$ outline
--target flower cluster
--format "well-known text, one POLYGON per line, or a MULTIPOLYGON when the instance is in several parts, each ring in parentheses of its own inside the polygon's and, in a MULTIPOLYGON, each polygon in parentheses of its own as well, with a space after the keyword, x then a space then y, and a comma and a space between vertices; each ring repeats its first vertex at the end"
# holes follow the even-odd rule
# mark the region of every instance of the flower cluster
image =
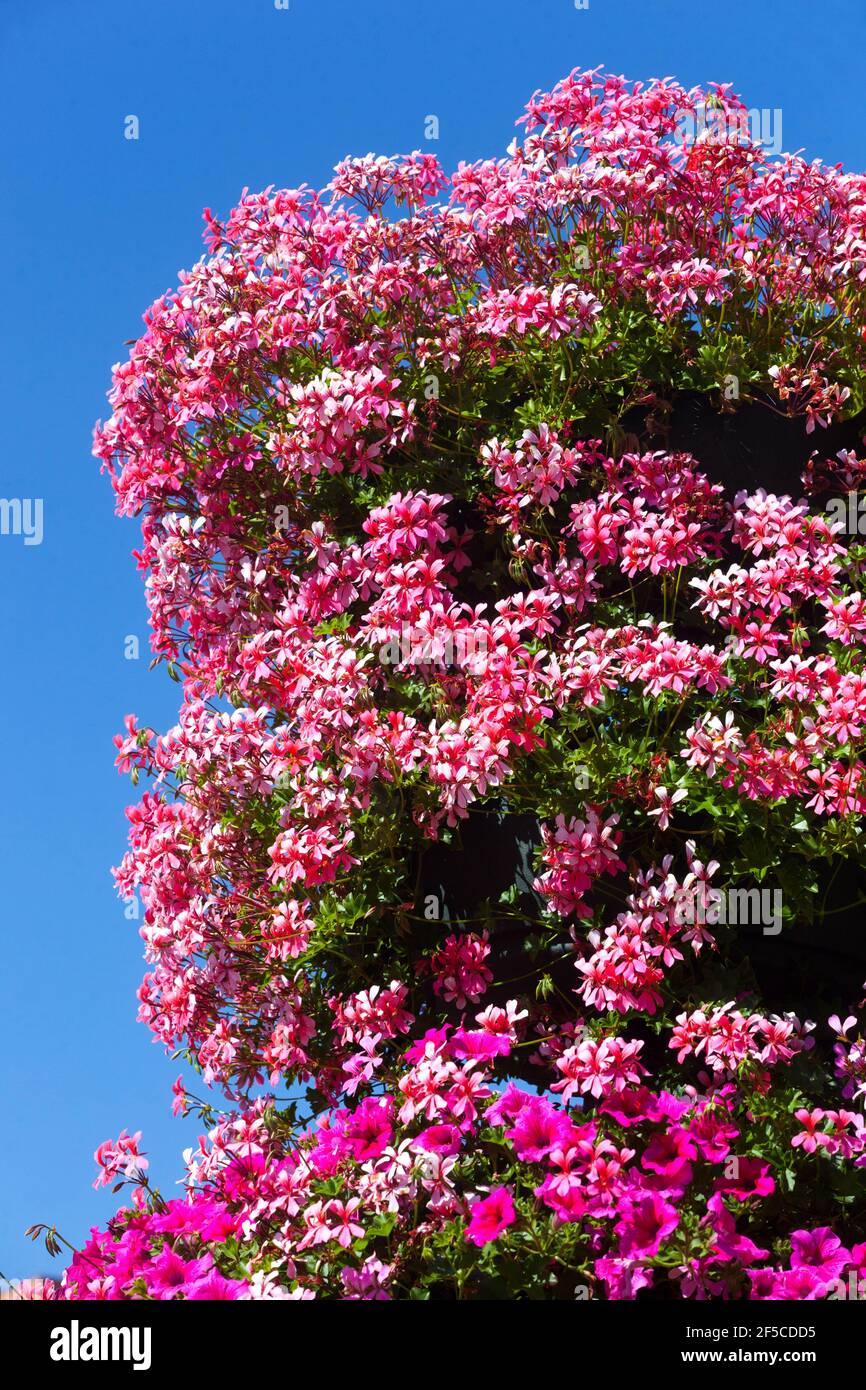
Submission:
POLYGON ((123 515, 140 515, 153 650, 181 686, 179 721, 164 735, 128 720, 117 766, 152 783, 130 814, 129 849, 115 875, 120 893, 141 896, 147 973, 139 991, 140 1019, 227 1099, 224 1112, 177 1090, 175 1109, 200 1107, 208 1132, 188 1158, 185 1196, 167 1201, 149 1185, 135 1136, 99 1148, 100 1180, 131 1182, 135 1197, 74 1256, 59 1293, 67 1298, 559 1297, 802 1298, 828 1297, 835 1279, 863 1272, 866 1059, 859 996, 866 965, 849 942, 848 976, 798 968, 863 890, 857 861, 866 796, 866 620, 860 547, 825 510, 828 486, 866 478, 863 444, 822 445, 862 404, 866 374, 866 179, 750 143, 678 140, 681 117, 710 103, 735 128, 745 109, 733 94, 577 72, 531 102, 505 158, 461 166, 449 179, 431 155, 345 160, 329 188, 247 193, 224 222, 206 213, 208 255, 147 313, 144 332, 113 376, 110 417, 94 438, 123 515), (758 417, 810 442, 777 491, 728 479, 700 429, 686 446, 671 425, 684 401, 721 423, 758 417), (760 917, 682 920, 677 904, 709 893, 781 894, 785 909, 766 938, 760 917), (741 414, 722 390, 732 372, 740 383, 741 414))

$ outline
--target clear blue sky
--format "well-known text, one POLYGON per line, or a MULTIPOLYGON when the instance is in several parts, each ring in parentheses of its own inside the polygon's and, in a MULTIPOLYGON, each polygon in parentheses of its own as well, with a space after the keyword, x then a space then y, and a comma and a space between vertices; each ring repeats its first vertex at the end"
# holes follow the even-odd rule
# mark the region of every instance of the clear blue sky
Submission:
POLYGON ((200 209, 229 210, 244 186, 322 184, 343 155, 435 149, 445 165, 503 152, 525 99, 573 68, 600 65, 633 78, 672 75, 687 84, 730 80, 753 108, 782 108, 784 147, 866 169, 862 63, 866 44, 865 0, 591 0, 588 12, 568 0, 293 0, 286 12, 268 0, 0 0, 0 65, 3 330, 0 336, 0 389, 5 400, 0 496, 44 498, 44 540, 38 547, 0 535, 0 640, 5 657, 0 802, 1 1031, 0 1269, 13 1276, 48 1270, 52 1263, 22 1239, 26 1223, 49 1219, 77 1243, 117 1200, 91 1190, 93 1148, 123 1128, 142 1129, 156 1180, 170 1189, 197 1126, 170 1118, 170 1086, 177 1069, 134 1020, 141 942, 114 894, 108 868, 123 854, 129 785, 114 772, 111 738, 128 710, 162 729, 173 721, 178 691, 162 672, 149 672, 142 584, 130 556, 138 528, 114 519, 111 490, 89 456, 91 426, 103 410, 110 366, 138 331, 142 312, 200 253, 200 209), (434 113, 441 120, 439 145, 424 145, 424 119, 434 113), (124 660, 126 635, 140 635, 142 660, 124 660), (124 140, 124 119, 139 117, 140 140, 124 140))

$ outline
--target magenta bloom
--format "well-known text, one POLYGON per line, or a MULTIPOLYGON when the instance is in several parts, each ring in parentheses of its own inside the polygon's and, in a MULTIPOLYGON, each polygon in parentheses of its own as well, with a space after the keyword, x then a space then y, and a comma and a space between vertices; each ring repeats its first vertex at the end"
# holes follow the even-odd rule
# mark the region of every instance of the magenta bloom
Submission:
POLYGON ((203 1241, 221 1241, 234 1232, 240 1218, 236 1217, 217 1201, 197 1201, 195 1208, 198 1224, 198 1233, 203 1241))
POLYGON ((651 1286, 653 1281, 653 1272, 629 1260, 618 1259, 613 1257, 605 1257, 598 1260, 595 1267, 596 1273, 606 1283, 609 1300, 633 1300, 640 1289, 651 1286))
POLYGON ((814 1301, 822 1298, 826 1295, 829 1282, 833 1276, 825 1275, 818 1269, 804 1264, 790 1271, 783 1271, 778 1280, 774 1296, 777 1300, 788 1301, 814 1301))
POLYGON ((494 1034, 485 1030, 467 1031, 461 1028, 451 1038, 451 1051, 454 1056, 462 1059, 471 1058, 487 1060, 500 1055, 506 1055, 510 1052, 512 1044, 508 1037, 500 1034, 494 1034))
POLYGON ((716 1181, 716 1191, 722 1192, 743 1202, 752 1196, 764 1197, 771 1194, 775 1189, 775 1181, 769 1174, 769 1166, 755 1158, 739 1158, 738 1163, 738 1173, 736 1177, 727 1178, 723 1176, 716 1181))
POLYGON ((346 1123, 344 1133, 351 1146, 352 1157, 359 1163, 378 1158, 390 1144, 393 1134, 391 1115, 393 1103, 390 1097, 380 1098, 368 1098, 361 1103, 346 1123))
POLYGON ((558 1110, 542 1097, 533 1097, 521 1109, 512 1128, 507 1133, 513 1144, 518 1157, 525 1161, 536 1162, 543 1160, 555 1148, 567 1148, 576 1136, 574 1126, 563 1111, 558 1110))
POLYGON ((697 1158, 697 1151, 689 1132, 676 1126, 665 1133, 654 1134, 641 1159, 642 1165, 664 1177, 672 1183, 684 1185, 691 1180, 692 1170, 690 1160, 697 1158))
POLYGON ((475 1245, 480 1247, 496 1239, 517 1218, 509 1189, 503 1186, 491 1192, 489 1196, 478 1201, 471 1206, 471 1218, 465 1232, 466 1239, 475 1245))
POLYGON ((610 1115, 620 1126, 627 1127, 651 1118, 652 1107, 656 1098, 647 1087, 636 1087, 621 1090, 606 1098, 599 1107, 600 1111, 610 1115))
POLYGON ((530 1093, 519 1088, 513 1082, 509 1082, 507 1086, 498 1099, 490 1105, 485 1113, 485 1119, 489 1125, 502 1125, 508 1120, 514 1120, 523 1108, 533 1097, 530 1093))
POLYGON ((680 1223, 675 1208, 664 1200, 658 1193, 650 1192, 633 1202, 628 1203, 628 1214, 615 1226, 620 1238, 621 1254, 652 1256, 657 1254, 662 1242, 680 1223))
POLYGON ((734 1218, 725 1205, 720 1194, 716 1193, 707 1201, 708 1214, 704 1221, 711 1222, 715 1229, 716 1239, 713 1249, 714 1256, 722 1261, 737 1260, 744 1268, 767 1257, 768 1251, 759 1247, 747 1237, 737 1232, 734 1218))
POLYGON ((109 1274, 120 1284, 126 1283, 140 1275, 148 1260, 148 1248, 145 1233, 133 1227, 129 1227, 112 1251, 114 1258, 104 1266, 105 1272, 109 1274))
POLYGON ((231 1301, 239 1299, 248 1287, 244 1281, 227 1279, 214 1268, 205 1278, 198 1280, 187 1288, 185 1292, 186 1299, 196 1301, 231 1301))
POLYGON ((810 1231, 804 1230, 794 1231, 791 1236, 791 1265, 793 1270, 805 1266, 814 1268, 826 1280, 837 1279, 850 1262, 849 1250, 842 1246, 840 1239, 827 1227, 819 1227, 810 1231))
POLYGON ((461 1132, 456 1126, 448 1124, 431 1125, 419 1135, 414 1142, 416 1147, 429 1152, 435 1153, 443 1157, 447 1157, 455 1154, 459 1151, 462 1140, 461 1132))
POLYGON ((167 1245, 150 1266, 144 1270, 148 1293, 161 1300, 171 1299, 181 1292, 187 1294, 186 1286, 195 1284, 205 1279, 212 1270, 213 1262, 210 1255, 191 1261, 186 1261, 167 1245))

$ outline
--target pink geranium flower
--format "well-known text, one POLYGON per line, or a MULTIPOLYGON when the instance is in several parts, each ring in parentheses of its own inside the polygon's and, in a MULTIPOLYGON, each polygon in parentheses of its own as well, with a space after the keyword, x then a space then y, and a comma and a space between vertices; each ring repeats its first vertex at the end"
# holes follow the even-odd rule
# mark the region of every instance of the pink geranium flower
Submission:
POLYGON ((828 1147, 830 1143, 830 1136, 817 1128, 826 1113, 822 1109, 818 1108, 811 1111, 802 1108, 795 1111, 795 1117, 803 1127, 801 1131, 797 1133, 791 1141, 792 1147, 802 1147, 805 1153, 813 1153, 818 1147, 828 1147))

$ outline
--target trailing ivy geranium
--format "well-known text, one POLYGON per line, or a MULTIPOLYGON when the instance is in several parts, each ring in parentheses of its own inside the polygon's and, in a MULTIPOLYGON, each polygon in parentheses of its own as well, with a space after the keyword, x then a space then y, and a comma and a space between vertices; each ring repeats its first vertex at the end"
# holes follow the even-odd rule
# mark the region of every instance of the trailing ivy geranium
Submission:
POLYGON ((137 1136, 99 1149, 102 1179, 133 1184, 135 1199, 75 1254, 57 1294, 70 1298, 824 1298, 865 1267, 866 1057, 858 1019, 866 965, 858 942, 866 728, 862 546, 831 505, 863 480, 866 177, 767 152, 743 136, 743 104, 724 86, 705 91, 577 72, 532 100, 505 158, 461 166, 449 179, 431 155, 344 161, 329 187, 246 194, 224 223, 206 212, 208 255, 147 313, 145 331, 114 375, 110 420, 95 435, 123 515, 141 515, 154 650, 183 687, 178 724, 163 736, 129 719, 117 762, 154 783, 130 813, 130 849, 116 874, 120 891, 142 896, 148 971, 140 990, 141 1019, 228 1100, 226 1110, 177 1090, 177 1109, 202 1104, 210 1133, 190 1159, 186 1196, 167 1201, 145 1183, 137 1136), (710 108, 718 118, 691 142, 683 119, 710 108))

